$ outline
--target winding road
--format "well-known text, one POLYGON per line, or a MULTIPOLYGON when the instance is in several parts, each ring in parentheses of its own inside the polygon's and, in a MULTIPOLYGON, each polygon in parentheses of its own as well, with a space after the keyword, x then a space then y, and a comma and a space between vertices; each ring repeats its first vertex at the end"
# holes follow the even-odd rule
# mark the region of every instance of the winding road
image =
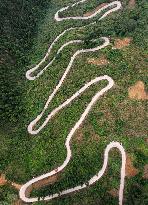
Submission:
MULTIPOLYGON (((83 53, 94 52, 104 48, 110 44, 108 37, 101 37, 103 44, 94 48, 86 49, 82 49, 75 52, 71 58, 69 63, 64 72, 64 73, 46 102, 44 107, 42 111, 28 126, 28 132, 33 135, 37 134, 45 127, 49 120, 53 117, 62 109, 67 106, 78 97, 86 90, 91 86, 102 81, 108 81, 107 86, 100 90, 92 97, 91 102, 87 106, 83 113, 81 115, 79 119, 72 128, 66 138, 65 145, 67 151, 67 155, 65 160, 62 165, 53 170, 48 173, 42 175, 32 179, 22 186, 19 193, 21 199, 25 202, 34 202, 38 201, 38 197, 27 197, 26 193, 28 188, 33 184, 39 181, 47 178, 56 174, 64 169, 68 164, 71 158, 72 154, 70 144, 71 139, 76 131, 84 121, 86 117, 91 110, 93 106, 99 99, 105 93, 113 87, 114 83, 113 79, 107 75, 99 76, 82 86, 82 88, 80 89, 64 102, 57 107, 53 110, 49 114, 45 120, 39 128, 35 130, 35 125, 37 124, 44 114, 50 103, 62 85, 66 78, 72 67, 73 63, 78 56, 83 53)), ((106 169, 108 162, 109 153, 111 149, 116 148, 120 151, 122 159, 121 172, 120 184, 119 195, 119 205, 122 205, 125 175, 125 171, 126 157, 125 151, 122 145, 118 142, 112 142, 108 144, 104 152, 104 160, 103 165, 100 171, 87 182, 82 185, 71 188, 40 199, 41 200, 50 200, 85 188, 93 184, 100 179, 103 175, 106 169)), ((86 0, 82 0, 69 6, 60 9, 55 15, 55 21, 76 20, 87 20, 92 18, 104 11, 106 12, 98 19, 101 20, 109 14, 120 9, 121 5, 120 1, 115 1, 104 6, 91 15, 86 17, 82 16, 60 18, 58 14, 70 8, 85 2, 86 0), (105 11, 109 8, 110 10, 105 11)), ((26 78, 29 80, 34 80, 44 73, 47 68, 53 63, 56 57, 54 57, 41 71, 37 72, 46 60, 47 61, 49 55, 54 46, 63 35, 71 30, 82 28, 83 27, 77 27, 73 28, 69 28, 58 35, 50 46, 44 58, 34 67, 26 72, 26 78), (36 75, 33 75, 35 71, 36 75)), ((61 46, 57 53, 58 54, 67 46, 71 44, 80 43, 84 42, 81 40, 74 40, 66 43, 61 46)), ((90 24, 96 24, 95 20, 94 22, 90 24)))

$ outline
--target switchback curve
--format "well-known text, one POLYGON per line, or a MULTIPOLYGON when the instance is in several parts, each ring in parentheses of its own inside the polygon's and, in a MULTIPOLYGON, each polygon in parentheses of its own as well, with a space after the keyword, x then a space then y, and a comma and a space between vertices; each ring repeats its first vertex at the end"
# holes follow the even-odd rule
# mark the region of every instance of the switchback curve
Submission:
MULTIPOLYGON (((42 112, 29 124, 28 129, 29 134, 38 134, 46 125, 51 118, 58 112, 62 109, 67 106, 76 98, 92 85, 98 83, 103 80, 108 80, 108 85, 94 95, 91 101, 86 108, 80 118, 75 124, 68 135, 66 139, 65 146, 67 151, 67 155, 65 160, 62 165, 48 173, 42 175, 38 177, 32 179, 22 186, 19 193, 21 199, 26 202, 34 202, 38 201, 38 197, 26 197, 26 190, 34 183, 38 181, 42 180, 55 174, 61 171, 66 167, 70 160, 72 155, 70 145, 70 141, 75 132, 81 125, 92 108, 92 107, 102 95, 110 89, 111 89, 114 84, 114 82, 112 78, 106 75, 97 77, 84 85, 84 86, 69 98, 63 103, 53 110, 48 116, 40 127, 36 131, 34 128, 36 124, 42 117, 45 111, 48 107, 50 103, 62 85, 64 81, 72 66, 75 59, 79 54, 89 52, 94 52, 99 50, 109 45, 109 39, 105 37, 101 37, 104 42, 102 45, 95 48, 78 50, 71 58, 69 63, 63 75, 47 101, 42 112)), ((50 196, 47 196, 39 200, 50 200, 72 192, 80 190, 94 183, 100 179, 103 175, 106 169, 108 162, 109 152, 111 149, 116 147, 120 152, 122 157, 121 176, 120 182, 119 197, 119 205, 122 205, 124 185, 125 173, 126 156, 125 151, 122 145, 118 142, 111 142, 106 148, 104 154, 104 160, 102 168, 98 173, 98 174, 94 176, 88 181, 87 185, 86 184, 65 190, 59 193, 54 194, 50 196)), ((95 17, 99 13, 104 10, 111 7, 109 11, 105 12, 99 20, 105 18, 108 14, 117 10, 121 8, 121 4, 120 1, 115 1, 108 4, 101 8, 93 14, 87 17, 79 17, 81 16, 73 17, 68 17, 60 18, 59 13, 63 11, 68 9, 70 6, 65 7, 59 10, 55 15, 55 21, 71 20, 69 19, 76 20, 86 20, 95 17), (113 6, 117 6, 113 8, 113 6)), ((59 34, 50 46, 44 58, 34 67, 26 72, 26 77, 30 80, 34 80, 44 73, 44 71, 52 64, 55 59, 55 57, 50 61, 48 65, 43 68, 39 73, 32 77, 32 73, 38 69, 47 59, 54 45, 60 38, 62 36, 67 32, 74 29, 78 29, 78 27, 74 28, 70 28, 66 30, 59 34)), ((70 41, 62 45, 60 49, 56 52, 58 54, 63 50, 65 46, 75 43, 82 43, 82 40, 73 40, 75 41, 70 41)), ((81 1, 75 3, 70 7, 73 7, 88 0, 81 0, 81 1)), ((97 23, 94 22, 90 24, 97 23)))

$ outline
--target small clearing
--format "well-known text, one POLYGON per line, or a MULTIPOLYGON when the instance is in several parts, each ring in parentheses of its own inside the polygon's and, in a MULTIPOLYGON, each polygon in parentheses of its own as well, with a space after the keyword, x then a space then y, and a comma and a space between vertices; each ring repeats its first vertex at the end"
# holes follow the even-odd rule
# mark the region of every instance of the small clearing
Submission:
POLYGON ((108 191, 109 194, 114 197, 118 197, 119 193, 119 190, 114 188, 112 190, 108 191))
POLYGON ((22 185, 12 182, 11 183, 11 184, 15 189, 19 191, 22 185))
POLYGON ((0 176, 0 186, 2 186, 6 184, 7 182, 6 178, 5 180, 5 176, 6 175, 2 174, 0 176))
POLYGON ((88 58, 87 62, 90 64, 92 64, 100 66, 109 64, 109 61, 103 56, 99 58, 88 58))
POLYGON ((125 37, 127 38, 120 39, 116 39, 114 42, 114 47, 113 45, 112 49, 121 49, 125 47, 130 45, 130 42, 133 40, 131 38, 125 37))
POLYGON ((145 90, 145 86, 143 82, 142 81, 138 81, 137 83, 136 81, 136 84, 132 86, 128 89, 128 95, 130 99, 144 100, 148 99, 148 95, 145 90))
POLYGON ((133 165, 133 162, 131 157, 127 154, 126 162, 126 166, 125 170, 126 176, 130 178, 131 177, 133 177, 137 175, 139 171, 138 172, 138 168, 137 170, 133 165))
POLYGON ((128 7, 128 8, 132 8, 130 9, 134 8, 136 3, 135 0, 129 0, 128 7))
POLYGON ((17 190, 21 190, 20 189, 22 185, 18 184, 14 182, 12 182, 10 181, 5 178, 5 174, 1 174, 0 177, 0 186, 7 185, 9 185, 13 187, 17 190))

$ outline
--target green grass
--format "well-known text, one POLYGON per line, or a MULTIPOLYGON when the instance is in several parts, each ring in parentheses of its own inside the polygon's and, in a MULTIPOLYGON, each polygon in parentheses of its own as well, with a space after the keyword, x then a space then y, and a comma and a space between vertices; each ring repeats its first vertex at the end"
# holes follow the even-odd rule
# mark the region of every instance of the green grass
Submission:
MULTIPOLYGON (((2 56, 4 60, 2 63, 3 68, 2 72, 2 121, 0 137, 1 145, 0 154, 1 158, 0 171, 6 174, 7 179, 20 183, 24 183, 33 177, 47 172, 60 165, 65 158, 66 154, 64 147, 64 143, 67 135, 70 129, 79 118, 84 109, 89 102, 94 94, 106 84, 101 83, 92 87, 80 97, 73 102, 68 108, 64 109, 52 119, 44 129, 36 136, 30 136, 26 129, 29 122, 36 117, 43 107, 49 95, 68 64, 70 57, 77 49, 86 47, 91 38, 98 38, 102 36, 111 36, 112 43, 116 37, 125 37, 129 36, 133 38, 132 43, 127 47, 121 50, 112 50, 110 46, 98 52, 80 55, 75 62, 68 76, 61 89, 56 96, 44 116, 44 119, 50 111, 70 96, 87 82, 95 77, 106 74, 112 77, 115 82, 114 88, 108 91, 106 95, 100 98, 83 124, 81 130, 83 137, 81 142, 76 141, 77 134, 73 137, 72 144, 73 157, 66 169, 60 175, 60 180, 54 184, 33 193, 31 194, 40 196, 52 193, 81 184, 85 182, 98 172, 102 165, 103 159, 103 152, 108 143, 116 140, 122 143, 126 150, 134 159, 134 166, 139 170, 139 174, 132 178, 126 180, 124 197, 126 201, 125 204, 142 205, 146 205, 148 196, 146 196, 148 187, 145 180, 142 178, 144 165, 147 164, 148 149, 145 140, 147 136, 146 111, 146 101, 129 100, 128 95, 128 88, 133 85, 136 81, 141 80, 145 83, 147 89, 146 67, 147 68, 146 54, 147 31, 145 27, 147 20, 146 10, 147 4, 145 0, 142 1, 138 0, 135 8, 132 11, 127 9, 127 1, 124 1, 124 6, 123 10, 113 14, 101 22, 97 22, 96 27, 90 27, 81 31, 68 33, 60 39, 59 43, 54 47, 51 57, 65 41, 75 39, 85 39, 84 45, 71 45, 64 49, 62 53, 53 64, 40 78, 35 81, 27 81, 25 78, 25 73, 32 65, 37 63, 44 55, 49 45, 58 34, 66 28, 74 26, 86 25, 83 21, 79 22, 67 21, 58 23, 53 20, 55 12, 70 1, 38 1, 38 4, 31 0, 28 2, 24 1, 24 6, 21 14, 21 18, 17 18, 17 11, 14 16, 14 12, 19 6, 18 13, 22 7, 18 1, 14 6, 12 14, 15 24, 11 27, 8 22, 11 18, 10 13, 4 14, 5 18, 3 25, 4 30, 2 39, 3 51, 2 56), (98 57, 104 54, 111 63, 101 68, 92 64, 87 64, 87 57, 98 57), (93 138, 93 135, 97 135, 99 140, 95 141, 93 138)), ((91 187, 77 193, 48 202, 46 204, 53 205, 68 205, 89 204, 93 205, 97 204, 106 205, 118 204, 118 198, 111 197, 108 193, 109 190, 119 187, 121 159, 119 153, 113 150, 110 155, 109 165, 108 170, 101 180, 91 187)), ((11 200, 17 197, 18 193, 8 187, 1 187, 0 192, 1 196, 0 200, 0 204, 11 204, 11 200)), ((89 2, 90 7, 96 6, 100 1, 89 2)), ((90 10, 86 3, 83 7, 85 12, 90 10)), ((11 5, 9 1, 8 3, 3 3, 4 8, 11 5)), ((45 204, 44 202, 38 202, 37 204, 45 204)))

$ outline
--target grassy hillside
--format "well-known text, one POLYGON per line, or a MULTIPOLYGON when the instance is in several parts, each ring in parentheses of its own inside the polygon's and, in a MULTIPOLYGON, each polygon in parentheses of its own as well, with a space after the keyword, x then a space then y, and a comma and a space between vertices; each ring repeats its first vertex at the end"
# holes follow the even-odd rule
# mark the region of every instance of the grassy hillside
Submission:
MULTIPOLYGON (((133 166, 137 168, 138 174, 133 177, 127 177, 126 180, 124 196, 126 205, 146 205, 148 201, 148 187, 147 182, 143 177, 144 165, 148 163, 148 150, 146 142, 147 135, 146 112, 147 101, 143 100, 133 100, 128 98, 128 88, 140 80, 144 82, 147 90, 147 82, 146 71, 148 64, 146 59, 147 53, 147 30, 146 26, 148 19, 147 11, 148 5, 146 0, 137 0, 136 4, 133 8, 129 8, 127 0, 122 0, 123 6, 122 11, 118 11, 112 14, 102 21, 98 21, 96 25, 76 32, 70 32, 60 39, 58 44, 54 48, 50 58, 52 58, 57 50, 64 42, 74 39, 84 39, 84 45, 70 45, 63 50, 62 54, 58 56, 54 64, 39 78, 35 81, 27 81, 25 77, 25 72, 39 61, 45 54, 49 45, 60 32, 72 26, 81 26, 93 21, 75 21, 55 22, 54 15, 57 10, 67 4, 75 1, 65 0, 30 0, 18 1, 2 1, 0 4, 2 12, 1 17, 2 32, 1 37, 2 46, 1 59, 1 94, 2 98, 0 144, 1 144, 0 155, 0 172, 5 174, 7 179, 22 184, 33 177, 49 171, 61 164, 64 160, 67 152, 64 148, 64 141, 70 129, 79 118, 84 109, 91 99, 95 92, 104 87, 104 82, 92 87, 72 104, 69 108, 64 109, 53 119, 48 124, 37 136, 30 136, 27 132, 27 126, 31 120, 35 118, 42 109, 49 95, 68 64, 71 55, 80 48, 91 47, 90 39, 105 36, 110 36, 112 45, 95 53, 80 55, 75 62, 73 67, 61 89, 56 96, 43 118, 45 119, 51 110, 73 94, 89 80, 101 75, 109 75, 115 80, 115 87, 99 100, 79 130, 73 138, 72 143, 73 158, 64 171, 60 174, 59 178, 55 184, 33 192, 32 195, 44 196, 71 187, 81 184, 89 179, 98 172, 102 165, 104 149, 109 142, 117 140, 122 143, 126 151, 133 160, 133 166), (132 40, 129 46, 119 50, 113 50, 112 46, 116 38, 123 38, 131 36, 132 40), (101 67, 86 62, 88 58, 97 58, 104 55, 110 63, 101 67)), ((114 149, 110 155, 109 166, 106 173, 99 182, 87 189, 71 195, 48 202, 45 204, 53 205, 73 205, 80 204, 84 205, 88 204, 93 205, 111 205, 118 204, 118 197, 111 196, 108 192, 114 188, 118 189, 119 185, 121 160, 119 153, 114 149)), ((14 199, 18 197, 18 192, 8 185, 0 187, 0 204, 11 204, 14 199)), ((71 14, 75 15, 84 13, 94 8, 100 3, 107 2, 106 0, 90 0, 79 9, 73 9, 63 15, 67 16, 71 14)), ((37 204, 44 204, 39 201, 37 204)))

